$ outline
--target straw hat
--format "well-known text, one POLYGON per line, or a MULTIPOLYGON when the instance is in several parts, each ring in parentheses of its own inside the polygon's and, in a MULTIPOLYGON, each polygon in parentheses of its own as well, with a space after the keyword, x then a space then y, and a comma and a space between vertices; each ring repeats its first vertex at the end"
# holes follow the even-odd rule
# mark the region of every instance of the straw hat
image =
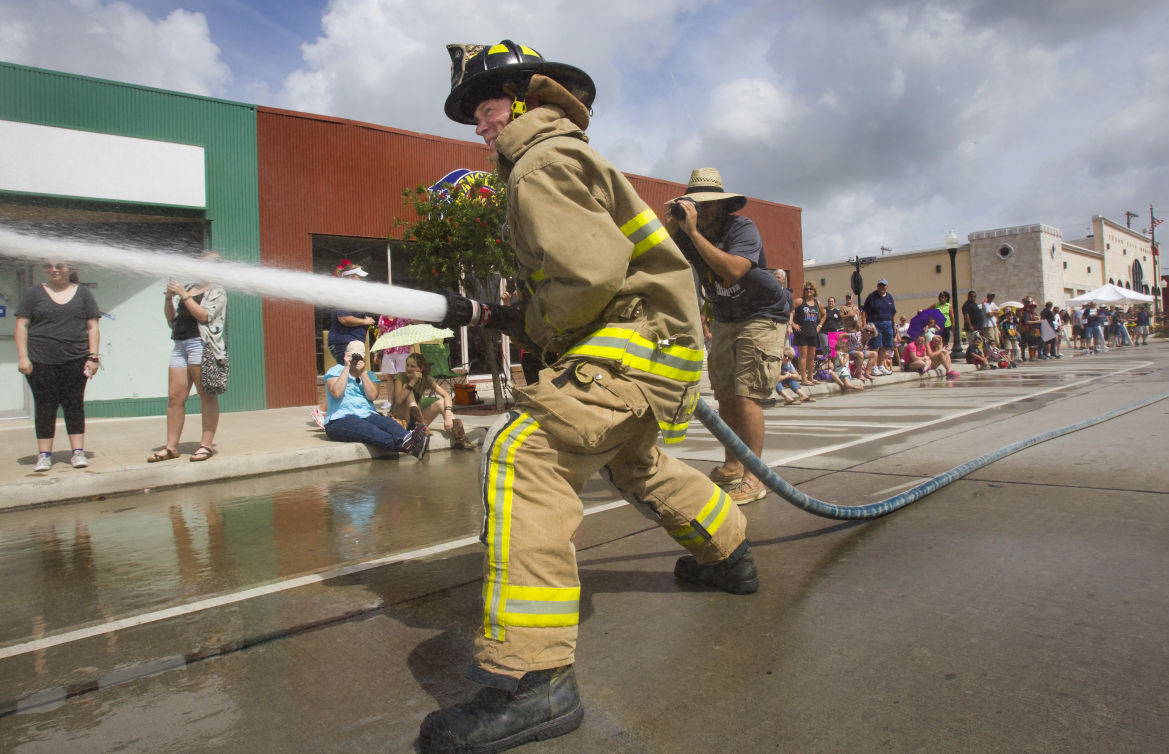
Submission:
POLYGON ((727 211, 735 212, 744 207, 747 201, 744 195, 725 192, 718 169, 706 167, 693 170, 685 193, 685 197, 696 202, 706 202, 727 201, 727 211))

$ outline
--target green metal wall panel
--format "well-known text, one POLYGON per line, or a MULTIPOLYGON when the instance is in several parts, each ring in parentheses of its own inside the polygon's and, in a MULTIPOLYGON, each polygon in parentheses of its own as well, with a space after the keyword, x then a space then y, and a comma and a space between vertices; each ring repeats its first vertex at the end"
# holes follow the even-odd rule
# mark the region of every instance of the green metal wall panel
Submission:
MULTIPOLYGON (((230 260, 260 264, 256 126, 256 108, 250 105, 9 64, 0 62, 0 119, 199 146, 204 148, 209 245, 230 260)), ((263 349, 262 305, 259 298, 230 292, 228 333, 231 375, 228 393, 221 397, 222 411, 254 410, 266 407, 263 349)), ((155 400, 102 401, 92 408, 101 415, 145 415, 159 413, 155 400)))

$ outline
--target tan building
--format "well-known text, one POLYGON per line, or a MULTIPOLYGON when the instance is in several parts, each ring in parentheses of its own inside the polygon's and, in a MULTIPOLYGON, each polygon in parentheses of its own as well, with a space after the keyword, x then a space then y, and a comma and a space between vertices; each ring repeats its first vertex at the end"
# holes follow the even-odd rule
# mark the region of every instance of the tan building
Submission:
MULTIPOLYGON (((893 295, 899 316, 910 318, 920 310, 931 307, 937 302, 939 292, 951 290, 950 262, 947 250, 939 248, 881 256, 873 263, 862 266, 863 289, 858 302, 875 290, 878 279, 886 278, 889 282, 888 291, 893 295)), ((822 301, 834 295, 839 305, 851 291, 850 282, 856 266, 848 261, 805 265, 804 280, 816 284, 822 301)), ((964 297, 971 285, 970 244, 958 246, 955 265, 959 296, 964 297)))
POLYGON ((1087 245, 1101 255, 1103 260, 1099 278, 1093 277, 1096 282, 1090 287, 1096 287, 1105 283, 1110 283, 1146 294, 1152 294, 1151 286, 1156 284, 1150 237, 1097 214, 1092 219, 1092 235, 1087 238, 1072 242, 1078 245, 1087 245))
MULTIPOLYGON (((1085 238, 1064 242, 1060 229, 1044 224, 1024 225, 969 233, 966 243, 958 246, 954 262, 959 305, 973 287, 981 301, 987 292, 994 292, 999 303, 1031 296, 1041 304, 1049 300, 1062 308, 1068 299, 1109 282, 1147 294, 1155 282, 1150 237, 1098 215, 1092 218, 1092 234, 1085 238)), ((944 247, 883 255, 861 269, 864 284, 860 302, 875 288, 877 279, 887 278, 900 316, 910 317, 935 303, 939 292, 951 288, 949 253, 944 247)), ((840 302, 851 291, 850 280, 856 266, 850 261, 817 264, 813 261, 805 264, 804 279, 817 284, 822 300, 834 295, 840 302)))

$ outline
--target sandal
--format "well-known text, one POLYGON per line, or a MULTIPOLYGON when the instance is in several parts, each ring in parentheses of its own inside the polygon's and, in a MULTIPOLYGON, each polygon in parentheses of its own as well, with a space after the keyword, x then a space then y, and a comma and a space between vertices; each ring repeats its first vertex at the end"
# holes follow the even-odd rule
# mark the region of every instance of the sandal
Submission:
POLYGON ((169 448, 164 448, 163 451, 157 451, 147 459, 147 463, 153 463, 180 458, 180 454, 176 451, 169 448))
POLYGON ((191 455, 189 459, 192 462, 197 462, 204 461, 210 458, 214 455, 214 451, 210 448, 201 444, 198 449, 193 453, 191 455))

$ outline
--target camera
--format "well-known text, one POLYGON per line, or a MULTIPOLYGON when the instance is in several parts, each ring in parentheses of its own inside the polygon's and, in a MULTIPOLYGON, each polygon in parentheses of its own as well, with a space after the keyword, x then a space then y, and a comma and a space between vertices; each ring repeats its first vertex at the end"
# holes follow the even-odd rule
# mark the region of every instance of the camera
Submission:
POLYGON ((685 217, 685 211, 680 204, 683 202, 687 202, 695 205, 697 211, 697 204, 691 199, 681 197, 671 204, 669 210, 671 216, 676 220, 682 221, 685 217))

